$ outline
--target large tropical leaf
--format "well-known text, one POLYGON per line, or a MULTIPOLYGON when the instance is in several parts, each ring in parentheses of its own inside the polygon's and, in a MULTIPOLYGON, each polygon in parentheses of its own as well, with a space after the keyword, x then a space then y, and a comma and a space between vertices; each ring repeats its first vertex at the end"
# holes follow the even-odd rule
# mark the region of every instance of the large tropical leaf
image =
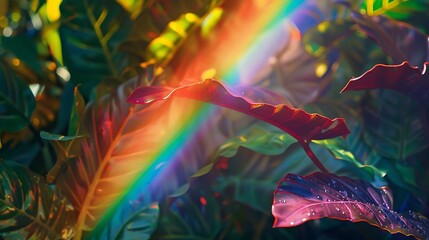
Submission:
POLYGON ((296 141, 292 138, 279 129, 269 125, 255 124, 246 129, 238 136, 229 139, 222 144, 217 153, 219 155, 225 157, 232 157, 237 154, 240 147, 243 147, 265 155, 279 155, 285 152, 290 145, 296 141))
POLYGON ((368 183, 363 181, 354 180, 346 177, 340 177, 330 174, 316 172, 305 176, 301 176, 293 174, 288 174, 280 181, 274 194, 273 207, 273 215, 277 218, 274 223, 274 227, 291 227, 302 224, 310 220, 320 219, 325 217, 356 222, 364 221, 383 229, 393 233, 401 233, 408 236, 411 235, 419 239, 425 239, 429 238, 429 220, 425 217, 411 211, 407 213, 399 214, 392 209, 393 205, 392 192, 386 187, 380 189, 375 188, 368 183))
POLYGON ((112 78, 117 81, 121 80, 121 72, 128 63, 118 48, 122 41, 127 37, 131 27, 131 21, 127 12, 116 1, 112 0, 105 1, 99 0, 64 0, 61 5, 61 14, 62 24, 59 29, 60 33, 63 50, 64 62, 71 74, 71 81, 84 84, 81 89, 83 95, 88 97, 92 88, 103 79, 112 78))
MULTIPOLYGON (((200 119, 210 114, 219 115, 210 108, 202 108, 192 113, 202 117, 190 118, 191 114, 184 115, 183 109, 190 107, 189 102, 182 103, 177 102, 166 112, 158 111, 153 114, 138 115, 133 120, 139 122, 147 118, 160 118, 155 124, 152 120, 151 125, 145 125, 138 131, 146 131, 149 135, 135 135, 136 144, 142 149, 147 149, 146 154, 141 154, 140 163, 153 162, 142 173, 134 185, 129 189, 127 194, 121 200, 121 204, 114 208, 101 219, 99 225, 91 232, 84 237, 89 239, 110 239, 110 236, 115 236, 132 220, 135 212, 146 207, 150 203, 156 201, 162 201, 171 194, 177 196, 183 194, 188 188, 187 180, 204 166, 215 149, 225 139, 216 127, 219 123, 215 120, 200 119), (142 142, 147 137, 148 141, 142 142), (157 148, 149 148, 154 145, 157 148), (209 128, 210 134, 206 133, 209 128), (171 128, 166 123, 171 124, 171 128)), ((164 109, 166 105, 156 107, 164 109)), ((131 167, 134 171, 137 167, 131 167)))
POLYGON ((425 30, 428 34, 428 26, 421 20, 428 16, 426 10, 429 6, 429 3, 425 0, 416 0, 412 1, 396 0, 387 1, 377 0, 365 0, 367 1, 362 1, 361 10, 365 11, 367 15, 381 15, 397 20, 408 23, 419 28, 420 29, 425 30), (372 14, 371 13, 371 6, 372 4, 372 14))
POLYGON ((201 184, 199 188, 195 187, 189 191, 184 195, 177 197, 165 202, 161 206, 160 217, 157 231, 153 234, 153 239, 214 239, 218 238, 225 223, 222 221, 221 210, 222 207, 218 201, 210 190, 205 190, 201 184))
POLYGON ((332 153, 334 157, 340 160, 344 160, 354 164, 354 165, 367 171, 372 175, 376 176, 379 179, 383 178, 386 174, 386 171, 381 170, 374 166, 370 164, 363 164, 358 160, 347 146, 345 141, 341 139, 337 138, 333 139, 321 140, 315 142, 318 144, 325 147, 327 149, 332 153))
MULTIPOLYGON (((201 167, 216 144, 224 139, 215 137, 218 134, 213 134, 210 139, 203 140, 203 135, 197 134, 199 144, 205 145, 191 154, 188 144, 194 144, 196 139, 191 137, 195 130, 194 126, 198 123, 188 119, 201 104, 189 103, 189 100, 179 101, 165 105, 157 104, 149 106, 133 105, 126 102, 126 98, 139 84, 138 79, 133 79, 119 87, 115 93, 97 102, 93 102, 86 107, 83 118, 84 126, 88 131, 88 138, 82 139, 81 149, 77 157, 68 162, 65 171, 60 173, 56 182, 80 213, 77 225, 77 238, 82 237, 83 232, 94 229, 101 216, 126 194, 126 189, 131 188, 139 176, 147 176, 142 178, 144 183, 139 182, 138 186, 144 190, 129 191, 138 195, 127 199, 117 212, 109 212, 116 214, 104 220, 103 224, 108 224, 111 220, 113 228, 105 228, 101 226, 99 230, 94 232, 94 236, 98 239, 117 235, 125 222, 123 220, 133 217, 136 206, 130 206, 128 202, 136 199, 141 191, 149 196, 141 203, 144 205, 171 194, 201 167), (167 148, 171 147, 176 150, 162 152, 167 148), (187 125, 188 131, 182 131, 187 125), (163 154, 172 154, 167 156, 163 154)), ((200 126, 205 128, 205 123, 200 126)))
MULTIPOLYGON (((15 59, 23 62, 19 64, 25 64, 38 74, 41 74, 43 68, 40 59, 41 57, 38 51, 38 47, 41 48, 37 44, 36 39, 37 41, 37 36, 32 35, 27 32, 21 32, 15 35, 9 37, 1 36, 1 46, 11 52, 18 59, 15 59)), ((28 19, 28 23, 24 22, 23 25, 31 23, 30 19, 28 19)))
POLYGON ((9 66, 2 60, 0 60, 0 130, 0 134, 4 131, 13 132, 21 130, 28 126, 30 123, 30 118, 35 106, 35 102, 33 94, 27 85, 13 73, 9 66))
POLYGON ((429 64, 425 63, 423 67, 423 71, 416 67, 411 66, 408 62, 404 62, 398 65, 388 65, 378 64, 360 76, 352 79, 348 83, 340 92, 376 89, 387 89, 394 90, 411 97, 416 98, 420 101, 424 101, 428 98, 429 90, 429 74, 426 70, 429 64))
POLYGON ((418 104, 412 98, 403 98, 397 93, 385 90, 386 91, 374 92, 370 93, 364 100, 363 105, 363 113, 365 130, 364 137, 365 141, 381 155, 398 161, 404 163, 416 154, 421 152, 429 147, 428 137, 425 131, 423 119, 421 118, 418 104))
POLYGON ((145 61, 149 61, 152 58, 163 61, 158 62, 166 64, 187 37, 196 27, 202 23, 203 18, 210 10, 223 2, 223 0, 193 0, 173 2, 163 0, 161 1, 155 1, 145 2, 144 10, 139 15, 134 22, 129 36, 120 47, 129 54, 130 59, 133 64, 138 64, 145 61))
POLYGON ((353 13, 351 16, 354 21, 360 29, 370 37, 374 39, 378 44, 387 54, 391 56, 396 64, 402 63, 404 61, 409 61, 412 65, 421 67, 429 58, 428 53, 429 48, 428 37, 427 35, 422 33, 417 29, 410 25, 392 20, 383 16, 371 17, 357 13, 353 13))
POLYGON ((130 239, 142 239, 140 240, 150 239, 151 235, 155 230, 157 226, 159 214, 159 207, 157 203, 154 203, 139 209, 135 209, 131 218, 127 219, 124 219, 124 223, 122 229, 118 231, 118 235, 114 236, 110 236, 109 240, 110 239, 121 239, 125 240, 130 239))
POLYGON ((52 134, 42 131, 40 134, 41 138, 49 141, 56 153, 57 159, 55 164, 49 171, 46 177, 48 183, 53 183, 56 179, 58 175, 65 169, 62 169, 66 166, 68 161, 73 161, 79 154, 81 142, 82 138, 87 136, 81 120, 85 106, 84 98, 80 95, 77 86, 74 91, 73 103, 70 115, 68 134, 68 136, 61 135, 57 134, 52 134))
MULTIPOLYGON (((236 201, 245 204, 250 207, 259 211, 269 213, 271 209, 271 194, 274 190, 279 179, 284 176, 284 172, 300 174, 306 174, 317 171, 317 167, 313 164, 304 151, 295 143, 294 139, 279 129, 268 126, 261 127, 257 125, 244 131, 236 137, 228 140, 220 147, 215 158, 214 166, 211 174, 217 176, 212 188, 216 191, 224 195, 225 198, 231 198, 236 201)), ((363 169, 359 169, 360 165, 353 162, 340 161, 332 156, 327 150, 320 146, 312 143, 311 147, 316 155, 320 158, 325 166, 333 173, 341 175, 352 176, 361 179, 373 182, 379 185, 385 184, 381 178, 373 171, 368 171, 363 169)))
POLYGON ((336 138, 327 140, 315 141, 317 144, 322 146, 329 150, 335 157, 335 158, 351 162, 356 166, 367 170, 367 171, 376 173, 376 177, 374 182, 371 182, 374 186, 379 187, 385 185, 384 181, 380 182, 380 176, 383 176, 396 185, 414 194, 421 193, 417 188, 416 181, 410 166, 402 165, 404 163, 396 162, 392 159, 387 158, 379 154, 376 149, 366 143, 364 139, 365 130, 363 122, 351 129, 352 132, 347 139, 336 138))
POLYGON ((75 233, 75 227, 77 214, 66 198, 59 194, 58 190, 47 185, 43 178, 35 174, 23 166, 9 163, 0 163, 0 181, 1 185, 0 196, 0 219, 1 223, 0 230, 0 235, 5 239, 71 239, 75 233))
POLYGON ((219 82, 212 80, 206 80, 203 82, 181 87, 174 89, 166 87, 142 87, 138 88, 129 96, 127 100, 134 103, 146 104, 157 100, 163 100, 172 96, 183 97, 211 103, 238 111, 263 120, 279 128, 293 136, 304 148, 310 157, 321 170, 327 171, 311 151, 308 144, 312 140, 323 139, 347 135, 349 131, 343 119, 330 119, 318 114, 309 114, 302 110, 291 108, 286 105, 280 105, 274 106, 269 104, 257 103, 252 103, 248 101, 239 94, 233 95, 219 82))

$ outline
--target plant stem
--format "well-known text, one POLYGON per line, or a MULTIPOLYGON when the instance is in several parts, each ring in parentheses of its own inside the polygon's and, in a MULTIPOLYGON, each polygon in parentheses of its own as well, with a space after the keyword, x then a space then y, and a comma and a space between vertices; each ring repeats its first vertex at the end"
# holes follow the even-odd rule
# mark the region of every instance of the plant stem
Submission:
POLYGON ((309 146, 309 142, 300 142, 300 143, 304 149, 308 156, 317 167, 324 173, 329 173, 329 172, 320 161, 316 156, 309 146))

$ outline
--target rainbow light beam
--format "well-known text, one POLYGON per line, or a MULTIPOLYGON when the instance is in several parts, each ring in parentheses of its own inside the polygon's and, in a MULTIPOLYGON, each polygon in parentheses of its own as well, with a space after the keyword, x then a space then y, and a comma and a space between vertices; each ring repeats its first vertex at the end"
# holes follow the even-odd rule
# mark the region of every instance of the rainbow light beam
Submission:
MULTIPOLYGON (((224 41, 220 39, 219 49, 202 49, 200 55, 195 58, 209 68, 219 69, 220 77, 230 85, 245 81, 250 76, 260 69, 273 53, 279 50, 279 41, 286 37, 284 33, 278 31, 291 13, 301 5, 303 1, 286 1, 276 0, 272 1, 257 0, 253 1, 256 7, 250 12, 241 12, 244 16, 236 17, 246 23, 244 28, 236 29, 240 38, 233 42, 224 41), (221 56, 215 59, 203 56, 208 51, 221 56)), ((151 162, 145 170, 136 181, 135 184, 124 190, 127 195, 111 207, 103 216, 97 227, 90 234, 90 238, 98 234, 108 234, 106 224, 122 226, 124 220, 123 216, 131 216, 137 209, 135 205, 142 207, 153 201, 158 201, 175 192, 163 193, 152 192, 158 184, 170 184, 165 182, 165 177, 171 174, 183 154, 193 147, 192 140, 199 134, 207 134, 207 120, 216 113, 216 107, 208 104, 199 103, 200 107, 190 115, 183 117, 176 116, 183 122, 181 129, 176 129, 159 149, 153 158, 144 160, 151 162)), ((182 179, 182 185, 187 183, 187 179, 182 179)))

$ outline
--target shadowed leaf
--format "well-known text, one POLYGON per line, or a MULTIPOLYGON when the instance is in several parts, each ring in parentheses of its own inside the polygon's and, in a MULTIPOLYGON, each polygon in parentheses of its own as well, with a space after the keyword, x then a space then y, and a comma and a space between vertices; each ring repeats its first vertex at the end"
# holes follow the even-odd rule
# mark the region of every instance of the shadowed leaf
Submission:
POLYGON ((200 186, 200 188, 192 189, 183 195, 169 199, 170 204, 167 202, 162 205, 161 204, 160 217, 157 231, 153 234, 153 239, 218 239, 223 223, 221 213, 222 207, 211 191, 200 186))
POLYGON ((131 218, 125 220, 121 230, 113 239, 142 239, 140 240, 150 239, 151 235, 155 230, 157 226, 159 214, 159 207, 157 203, 154 203, 139 209, 136 209, 131 218))
POLYGON ((121 80, 120 75, 122 71, 127 64, 126 60, 118 48, 120 44, 128 35, 131 26, 131 22, 127 12, 116 1, 112 0, 103 1, 99 0, 64 0, 61 5, 61 17, 63 22, 59 29, 63 49, 64 63, 72 75, 71 81, 82 84, 81 91, 84 96, 88 97, 92 88, 102 80, 109 78, 113 78, 117 81, 121 80))
POLYGON ((35 106, 35 102, 33 94, 27 85, 13 73, 3 60, 0 60, 0 131, 0 135, 3 131, 14 132, 24 129, 30 122, 30 118, 35 106))
POLYGON ((1 185, 0 196, 0 218, 1 222, 0 231, 0 235, 5 239, 71 239, 75 233, 75 226, 77 214, 69 203, 56 189, 49 186, 44 182, 43 178, 33 173, 26 168, 17 164, 0 163, 0 181, 1 185))
POLYGON ((272 214, 277 218, 274 223, 274 227, 292 227, 306 222, 310 220, 320 219, 325 217, 356 222, 364 221, 383 229, 393 233, 401 233, 408 236, 411 235, 419 239, 427 239, 429 236, 429 220, 423 216, 413 212, 399 214, 392 209, 393 203, 392 194, 389 188, 375 188, 368 183, 351 179, 346 177, 339 177, 332 174, 326 174, 318 172, 304 176, 292 174, 288 174, 280 181, 274 195, 272 214))
POLYGON ((410 25, 381 16, 372 17, 356 13, 352 13, 351 16, 353 20, 362 31, 370 37, 373 38, 384 51, 393 58, 394 62, 398 64, 408 60, 412 65, 421 67, 425 62, 429 60, 428 52, 429 50, 428 36, 422 33, 417 29, 410 25))

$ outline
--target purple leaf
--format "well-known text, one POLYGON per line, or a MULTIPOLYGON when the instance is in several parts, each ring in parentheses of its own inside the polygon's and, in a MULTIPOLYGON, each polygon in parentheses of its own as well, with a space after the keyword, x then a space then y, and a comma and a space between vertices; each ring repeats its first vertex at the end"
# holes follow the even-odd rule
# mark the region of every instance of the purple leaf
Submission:
POLYGON ((398 65, 388 65, 378 64, 359 77, 351 79, 341 91, 344 92, 354 90, 384 89, 388 89, 397 91, 409 96, 422 100, 429 96, 429 74, 427 70, 429 63, 425 63, 422 73, 417 67, 410 66, 406 61, 398 65))
POLYGON ((401 233, 407 236, 411 235, 419 239, 429 239, 429 220, 423 216, 413 212, 409 212, 404 214, 399 214, 392 209, 393 203, 392 194, 389 188, 385 187, 379 189, 366 182, 338 176, 332 174, 316 172, 305 176, 301 176, 293 174, 288 174, 280 181, 274 194, 274 199, 272 208, 272 212, 275 218, 274 227, 293 227, 304 223, 310 220, 320 219, 324 217, 355 222, 359 222, 363 221, 393 233, 401 233))

